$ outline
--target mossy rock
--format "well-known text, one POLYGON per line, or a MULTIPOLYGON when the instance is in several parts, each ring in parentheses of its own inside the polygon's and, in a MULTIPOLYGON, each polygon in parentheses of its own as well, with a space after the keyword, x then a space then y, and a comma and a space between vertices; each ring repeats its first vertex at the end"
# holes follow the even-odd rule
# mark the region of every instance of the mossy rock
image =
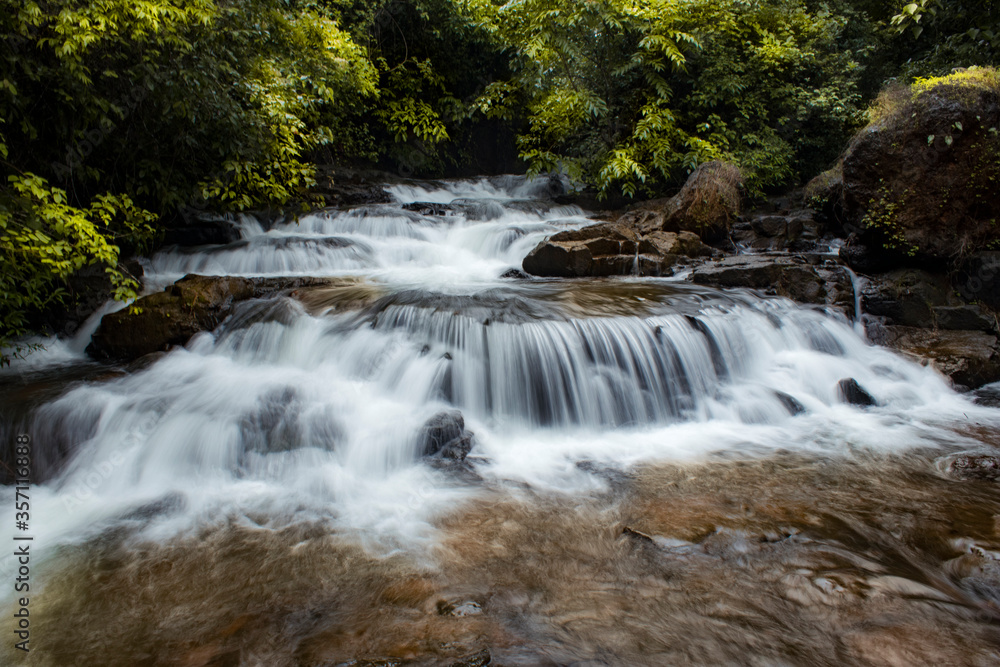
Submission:
POLYGON ((229 314, 233 303, 253 297, 255 292, 253 281, 247 278, 229 277, 209 277, 192 275, 184 278, 160 292, 139 299, 133 306, 104 317, 87 350, 90 355, 99 359, 123 361, 136 359, 144 355, 164 350, 173 345, 183 345, 197 332, 214 330, 229 314))
POLYGON ((969 70, 884 91, 871 113, 872 121, 852 141, 843 159, 843 189, 849 223, 862 235, 885 250, 954 264, 971 253, 997 245, 1000 237, 1000 73, 988 68, 969 70))
POLYGON ((172 346, 186 344, 196 333, 214 330, 229 316, 237 303, 251 299, 265 297, 282 291, 330 287, 331 280, 321 278, 253 278, 188 275, 162 291, 139 299, 132 307, 105 316, 87 349, 88 354, 100 360, 131 361, 152 353, 164 351, 172 346))

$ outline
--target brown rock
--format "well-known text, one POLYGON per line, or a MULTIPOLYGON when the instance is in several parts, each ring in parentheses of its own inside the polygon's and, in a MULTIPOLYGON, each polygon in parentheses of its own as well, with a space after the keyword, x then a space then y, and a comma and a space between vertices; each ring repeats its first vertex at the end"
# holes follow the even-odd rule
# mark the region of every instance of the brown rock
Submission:
POLYGON ((695 231, 705 242, 716 242, 727 238, 730 224, 739 213, 741 200, 740 191, 742 180, 739 169, 733 165, 719 161, 711 161, 700 166, 690 176, 680 192, 670 200, 664 212, 665 222, 663 227, 664 231, 695 231))
POLYGON ((643 237, 639 245, 639 252, 643 254, 668 256, 667 255, 694 257, 706 256, 712 253, 711 249, 704 245, 696 234, 684 231, 676 233, 656 231, 643 237))
POLYGON ((625 226, 641 234, 646 234, 663 229, 666 222, 666 216, 664 211, 670 199, 658 199, 644 202, 637 208, 627 212, 617 219, 618 224, 625 226))
POLYGON ((304 278, 270 279, 253 279, 237 277, 212 277, 188 275, 162 291, 137 300, 132 307, 105 316, 87 349, 88 354, 98 359, 122 361, 131 361, 152 353, 162 351, 173 345, 185 345, 197 332, 213 330, 229 315, 235 303, 282 290, 324 284, 325 280, 304 278))
POLYGON ((523 270, 532 275, 552 277, 570 277, 624 275, 669 275, 678 256, 700 256, 711 252, 696 235, 689 233, 669 233, 658 231, 642 236, 634 229, 621 223, 604 223, 577 230, 560 232, 540 243, 523 261, 523 270))
POLYGON ((634 210, 626 213, 618 220, 619 224, 629 227, 643 234, 658 230, 670 232, 694 232, 705 242, 711 243, 728 239, 729 227, 739 214, 741 198, 740 188, 742 179, 739 169, 733 165, 719 161, 713 161, 701 165, 691 174, 679 193, 672 198, 652 200, 643 203, 634 210))
POLYGON ((1000 159, 1000 78, 994 70, 979 70, 975 76, 964 73, 947 77, 935 84, 892 89, 882 95, 876 109, 879 116, 853 139, 843 160, 843 187, 849 222, 883 247, 942 260, 953 260, 982 249, 1000 238, 1000 159))

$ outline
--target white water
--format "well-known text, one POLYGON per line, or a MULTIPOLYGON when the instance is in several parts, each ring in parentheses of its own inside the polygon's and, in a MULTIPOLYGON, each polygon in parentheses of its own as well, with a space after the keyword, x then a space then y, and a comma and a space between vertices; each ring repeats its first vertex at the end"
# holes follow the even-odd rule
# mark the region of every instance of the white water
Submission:
MULTIPOLYGON (((498 278, 552 231, 589 222, 581 211, 542 203, 533 207, 522 202, 539 187, 510 179, 393 188, 399 201, 460 202, 448 216, 422 216, 391 205, 318 213, 265 230, 253 219, 242 220, 243 240, 230 246, 164 252, 150 259, 151 283, 163 285, 189 272, 259 275, 354 276, 376 285, 387 296, 368 309, 312 316, 294 299, 245 304, 240 315, 141 371, 113 380, 79 385, 37 410, 31 431, 36 443, 69 442, 74 452, 62 474, 35 491, 33 503, 37 540, 44 545, 80 540, 119 524, 141 529, 155 538, 222 521, 273 526, 317 518, 387 544, 412 546, 434 538, 429 521, 478 490, 418 457, 420 425, 442 409, 459 408, 477 438, 468 463, 489 483, 522 482, 541 489, 578 492, 602 488, 605 483, 579 465, 585 461, 622 468, 644 461, 758 455, 788 449, 832 455, 859 448, 889 449, 956 442, 955 426, 996 416, 951 392, 934 372, 866 343, 845 319, 739 291, 728 294, 663 280, 515 281, 498 278), (836 386, 842 378, 855 378, 881 405, 866 411, 841 404, 836 386), (791 398, 804 410, 794 416, 788 406, 791 398)), ((79 353, 79 345, 63 350, 61 360, 79 353)))

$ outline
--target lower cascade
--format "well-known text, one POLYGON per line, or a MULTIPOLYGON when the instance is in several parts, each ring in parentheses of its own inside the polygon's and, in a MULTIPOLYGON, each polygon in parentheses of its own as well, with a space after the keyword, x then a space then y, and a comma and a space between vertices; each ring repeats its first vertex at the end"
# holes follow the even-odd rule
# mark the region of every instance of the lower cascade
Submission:
MULTIPOLYGON (((330 280, 239 303, 218 328, 124 368, 99 366, 81 354, 87 340, 57 342, 2 371, 4 442, 29 432, 34 443, 33 546, 40 587, 39 635, 90 609, 128 637, 106 664, 143 664, 149 655, 168 650, 179 664, 739 664, 756 641, 773 642, 772 664, 792 652, 811 664, 907 664, 907 643, 962 626, 964 639, 933 656, 941 664, 985 664, 977 647, 1000 620, 1000 510, 994 481, 967 481, 990 466, 975 458, 998 440, 999 414, 952 391, 934 370, 874 345, 841 313, 747 291, 696 286, 679 277, 548 280, 508 276, 543 238, 595 222, 585 210, 554 203, 533 181, 511 177, 392 186, 394 201, 265 222, 246 216, 232 220, 241 238, 225 245, 165 249, 145 260, 147 290, 158 291, 187 274, 263 277, 305 276, 330 280), (920 555, 913 546, 943 530, 930 519, 952 525, 949 558, 920 555), (783 628, 821 621, 823 631, 788 634, 783 628), (698 645, 698 659, 686 659, 677 638, 698 645), (934 503, 946 493, 952 509, 934 503)), ((86 619, 51 641, 57 657, 78 651, 88 665, 101 661, 96 624, 86 619)), ((5 486, 4 507, 14 507, 14 486, 5 486)))

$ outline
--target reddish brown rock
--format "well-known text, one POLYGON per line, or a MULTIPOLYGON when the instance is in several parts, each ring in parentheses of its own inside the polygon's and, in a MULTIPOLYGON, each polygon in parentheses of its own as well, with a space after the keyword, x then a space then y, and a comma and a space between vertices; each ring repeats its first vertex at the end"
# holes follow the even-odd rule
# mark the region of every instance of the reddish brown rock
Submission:
POLYGON ((670 199, 661 199, 645 202, 621 217, 618 222, 645 234, 657 230, 671 232, 693 232, 708 244, 728 239, 729 227, 740 213, 742 176, 736 166, 719 161, 713 161, 701 165, 692 173, 679 193, 670 199))

